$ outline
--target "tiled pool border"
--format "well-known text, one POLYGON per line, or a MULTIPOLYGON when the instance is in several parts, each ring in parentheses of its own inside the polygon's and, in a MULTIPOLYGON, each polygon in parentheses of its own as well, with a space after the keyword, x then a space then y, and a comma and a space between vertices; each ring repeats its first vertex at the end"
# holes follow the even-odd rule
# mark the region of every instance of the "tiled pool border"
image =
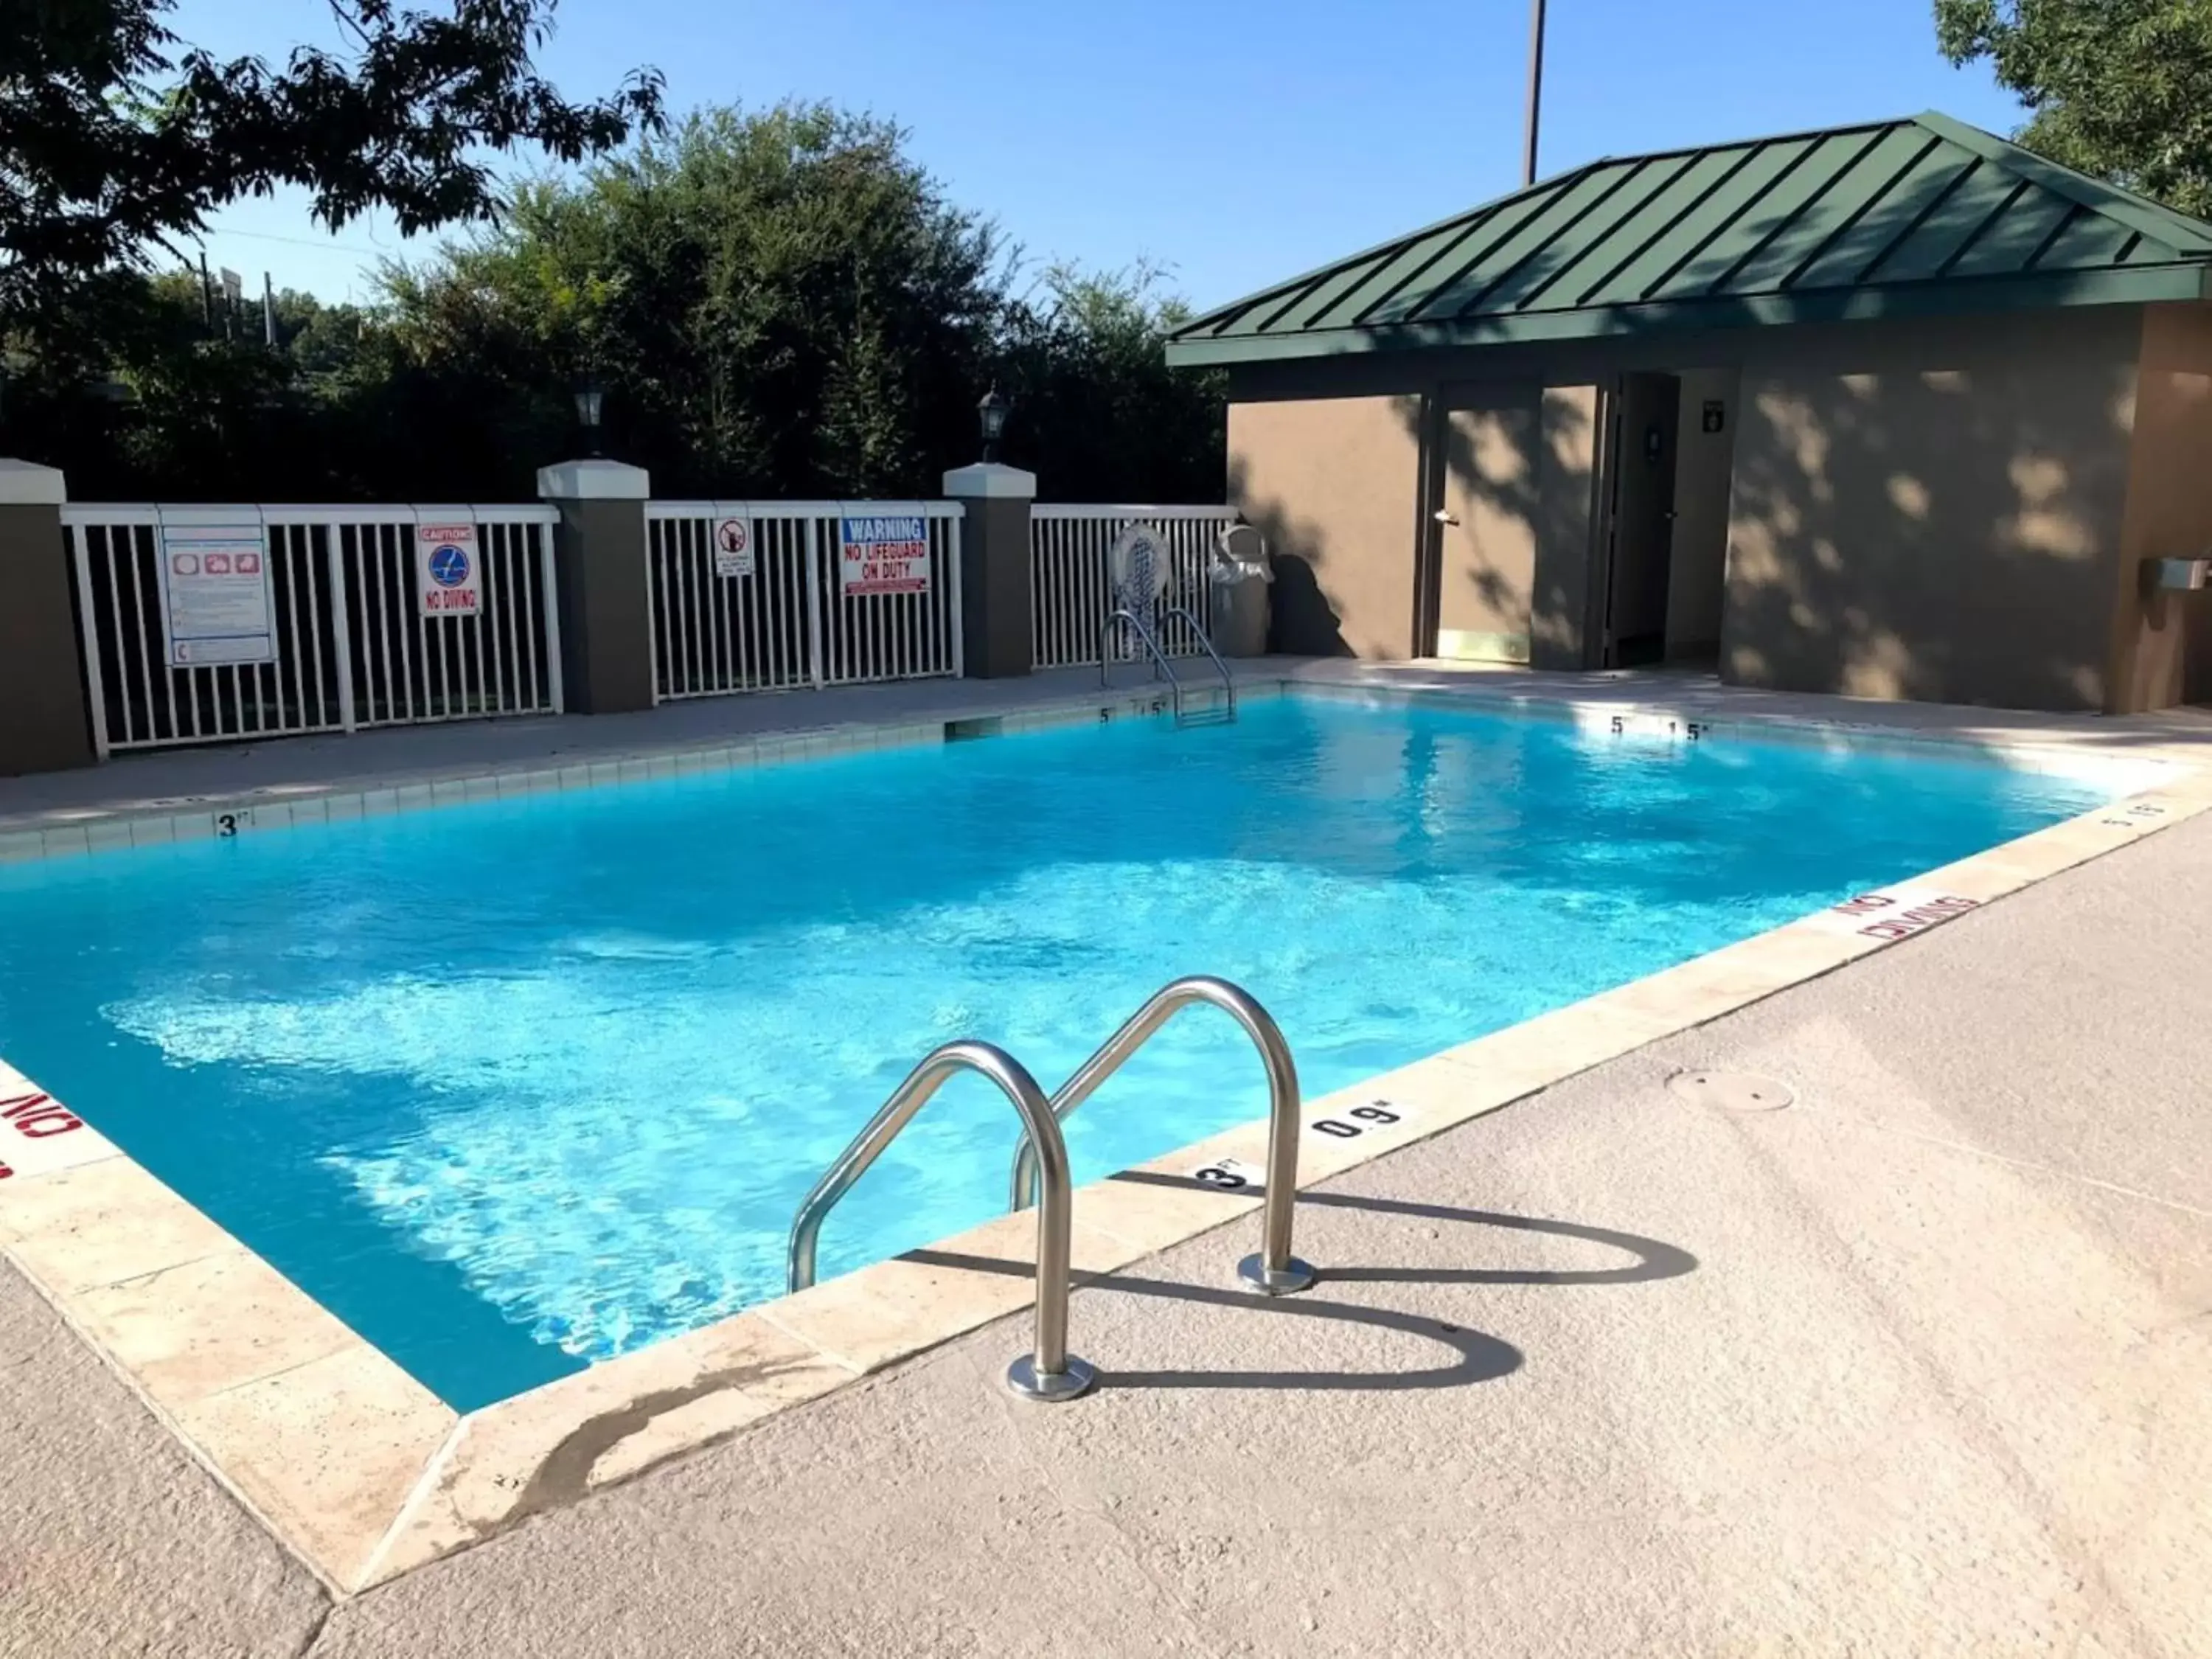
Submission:
MULTIPOLYGON (((1027 1307, 1032 1219, 1012 1215, 461 1415, 57 1101, 0 1060, 0 1249, 210 1470, 339 1595, 357 1592, 1027 1307)), ((2108 805, 1307 1103, 1305 1113, 1360 1132, 1303 1138, 1302 1188, 1468 1121, 1659 1038, 1699 1025, 2212 808, 2212 771, 2191 760, 2124 761, 2033 741, 1761 714, 1716 721, 1677 708, 1490 693, 1483 686, 1397 687, 1273 678, 1238 686, 1245 702, 1292 690, 1387 705, 1412 702, 1554 719, 1640 739, 1708 741, 1753 736, 1841 746, 1973 750, 2025 769, 2082 774, 2128 764, 2163 769, 2156 782, 2108 805), (1395 1122, 1350 1118, 1352 1107, 1389 1102, 1395 1122)), ((54 857, 335 819, 1158 714, 1159 699, 1149 691, 1074 697, 963 718, 777 734, 556 767, 521 765, 481 775, 169 805, 0 833, 0 860, 54 857)), ((1261 1162, 1266 1126, 1255 1121, 1079 1190, 1073 1246, 1077 1282, 1109 1273, 1250 1213, 1259 1200, 1194 1180, 1194 1171, 1224 1158, 1261 1162)))

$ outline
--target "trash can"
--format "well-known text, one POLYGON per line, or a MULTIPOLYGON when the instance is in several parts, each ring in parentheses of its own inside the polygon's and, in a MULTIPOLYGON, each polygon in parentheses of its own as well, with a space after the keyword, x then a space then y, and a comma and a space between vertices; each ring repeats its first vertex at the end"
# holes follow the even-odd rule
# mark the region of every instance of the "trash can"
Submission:
POLYGON ((1264 542, 1252 525, 1239 523, 1225 526, 1218 538, 1207 574, 1213 587, 1211 635, 1214 647, 1223 657, 1261 657, 1267 653, 1270 615, 1269 585, 1273 580, 1264 542))

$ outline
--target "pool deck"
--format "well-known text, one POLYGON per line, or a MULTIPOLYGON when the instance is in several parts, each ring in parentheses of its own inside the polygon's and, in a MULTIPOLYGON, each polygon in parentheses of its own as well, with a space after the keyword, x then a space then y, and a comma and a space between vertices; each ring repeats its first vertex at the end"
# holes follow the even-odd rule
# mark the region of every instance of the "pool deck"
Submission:
MULTIPOLYGON (((1257 1238, 1250 1216, 1093 1279, 1073 1297, 1073 1345, 1104 1373, 1096 1396, 1058 1409, 1020 1407, 996 1380, 1026 1332, 1004 1319, 341 1602, 264 1531, 12 1268, 1 1264, 0 1656, 468 1654, 1993 1652, 2173 1656, 2212 1651, 2212 813, 2096 855, 1905 942, 1620 1056, 1301 1192, 1299 1249, 1328 1274, 1306 1297, 1262 1304, 1226 1288, 1230 1267, 1257 1238), (1678 1101, 1662 1085, 1685 1067, 1781 1078, 1799 1097, 1781 1111, 1727 1113, 1678 1101)), ((2201 761, 2212 731, 2192 713, 2110 722, 1756 696, 1687 682, 1257 664, 1259 674, 1706 712, 2201 761)), ((361 787, 422 755, 381 735, 314 743, 324 757, 223 751, 119 762, 74 796, 40 781, 0 781, 0 807, 48 825, 181 797, 361 787)), ((1053 690, 1037 683, 929 687, 927 710, 807 703, 800 722, 974 718, 1053 690)), ((568 737, 604 756, 733 734, 653 721, 854 693, 690 705, 568 737)), ((451 728, 455 773, 544 763, 562 750, 483 751, 580 722, 451 728)), ((946 1264, 1018 1276, 1015 1262, 946 1264)))

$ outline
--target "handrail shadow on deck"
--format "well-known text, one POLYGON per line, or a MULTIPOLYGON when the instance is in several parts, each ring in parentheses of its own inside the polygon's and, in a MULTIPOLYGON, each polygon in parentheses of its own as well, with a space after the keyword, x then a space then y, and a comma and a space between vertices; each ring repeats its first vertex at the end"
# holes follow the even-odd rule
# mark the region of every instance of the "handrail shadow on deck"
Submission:
MULTIPOLYGON (((1522 1351, 1498 1338, 1428 1316, 1315 1297, 1261 1298, 1238 1288, 1144 1279, 1113 1273, 1078 1277, 1078 1286, 1225 1307, 1272 1317, 1318 1318, 1419 1336, 1457 1352, 1455 1364, 1410 1371, 1098 1370, 1099 1388, 1242 1389, 1319 1391, 1395 1391, 1466 1386, 1509 1375, 1524 1362, 1522 1351)), ((1416 1218, 1575 1238, 1626 1251, 1638 1260, 1614 1269, 1558 1270, 1324 1266, 1322 1280, 1348 1284, 1594 1285, 1650 1282, 1681 1276, 1698 1267, 1698 1258, 1675 1246, 1618 1231, 1540 1218, 1334 1193, 1301 1193, 1298 1204, 1370 1210, 1416 1218)), ((902 1260, 988 1273, 1026 1277, 1034 1271, 1028 1263, 925 1248, 903 1253, 902 1260)), ((1112 1179, 1219 1194, 1220 1189, 1187 1178, 1127 1170, 1112 1179)))

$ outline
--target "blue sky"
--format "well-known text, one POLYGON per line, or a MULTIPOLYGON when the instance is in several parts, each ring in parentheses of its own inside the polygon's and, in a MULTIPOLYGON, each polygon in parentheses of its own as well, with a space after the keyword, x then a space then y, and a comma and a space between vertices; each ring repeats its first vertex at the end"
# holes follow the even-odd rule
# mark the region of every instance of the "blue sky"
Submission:
MULTIPOLYGON (((822 98, 897 119, 955 201, 989 215, 1039 263, 1057 257, 1113 266, 1145 256, 1172 267, 1174 287, 1200 306, 1219 302, 1516 186, 1528 26, 1528 0, 565 0, 542 65, 573 96, 602 90, 631 64, 655 64, 665 73, 671 106, 822 98)), ((1547 173, 1596 157, 1937 109, 2003 133, 2021 116, 1980 69, 1954 72, 1933 50, 1929 0, 1776 4, 1774 0, 1551 0, 1542 167, 1547 173)), ((210 262, 335 298, 370 296, 362 272, 388 252, 412 253, 386 222, 356 222, 333 237, 315 229, 299 196, 226 210, 207 241, 210 262)), ((173 23, 182 36, 220 53, 280 57, 301 39, 328 39, 327 12, 316 0, 179 0, 173 23)))

